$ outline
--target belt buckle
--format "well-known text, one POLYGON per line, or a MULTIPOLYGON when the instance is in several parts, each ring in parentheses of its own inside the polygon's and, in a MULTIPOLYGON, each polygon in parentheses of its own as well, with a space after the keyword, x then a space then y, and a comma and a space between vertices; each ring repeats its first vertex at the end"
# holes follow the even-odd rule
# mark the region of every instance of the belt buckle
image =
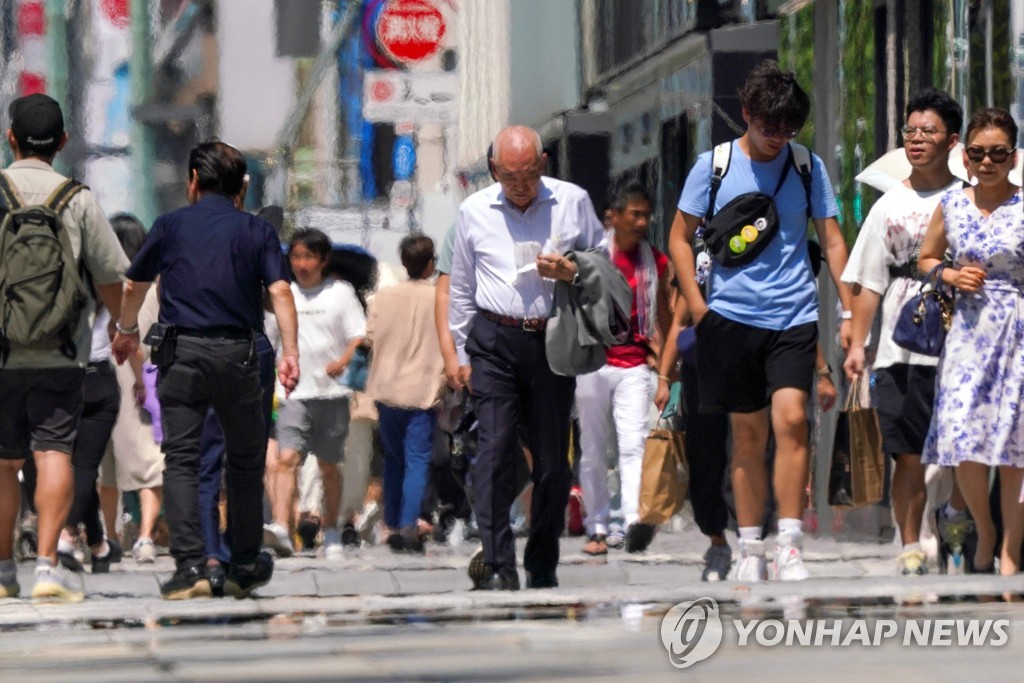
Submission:
POLYGON ((523 331, 531 333, 535 333, 539 331, 539 322, 535 319, 523 318, 522 321, 521 327, 523 331))

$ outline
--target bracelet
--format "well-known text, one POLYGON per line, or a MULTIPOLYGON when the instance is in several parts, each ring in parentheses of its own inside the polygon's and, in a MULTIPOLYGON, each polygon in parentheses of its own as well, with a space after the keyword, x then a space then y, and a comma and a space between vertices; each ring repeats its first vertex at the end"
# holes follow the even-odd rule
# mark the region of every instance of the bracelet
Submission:
POLYGON ((115 327, 118 332, 124 335, 133 335, 139 333, 139 326, 137 322, 134 326, 127 327, 123 327, 119 321, 115 323, 115 327))
POLYGON ((841 311, 840 320, 852 320, 853 316, 852 311, 846 310, 841 311))
POLYGON ((665 381, 667 383, 671 383, 672 380, 669 376, 661 374, 658 374, 657 377, 661 380, 665 381))
POLYGON ((832 373, 832 370, 829 364, 826 365, 816 370, 815 373, 819 378, 831 377, 832 373))

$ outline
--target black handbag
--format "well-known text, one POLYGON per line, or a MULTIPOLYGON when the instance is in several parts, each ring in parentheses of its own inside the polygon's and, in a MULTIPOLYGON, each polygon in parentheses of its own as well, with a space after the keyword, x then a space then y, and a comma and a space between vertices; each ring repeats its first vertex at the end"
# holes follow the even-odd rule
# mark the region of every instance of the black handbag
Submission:
POLYGON ((952 324, 953 306, 953 295, 942 285, 941 274, 947 264, 940 263, 931 270, 921 283, 916 293, 904 306, 901 311, 893 332, 893 340, 899 346, 922 355, 937 356, 941 354, 947 332, 952 324), (934 277, 935 287, 926 291, 925 287, 934 277))

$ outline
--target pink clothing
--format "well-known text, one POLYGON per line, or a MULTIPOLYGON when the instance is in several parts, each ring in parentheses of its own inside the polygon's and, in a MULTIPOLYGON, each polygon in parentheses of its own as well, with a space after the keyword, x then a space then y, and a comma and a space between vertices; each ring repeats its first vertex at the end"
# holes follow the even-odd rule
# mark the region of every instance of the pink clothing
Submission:
MULTIPOLYGON (((607 364, 619 368, 628 368, 644 365, 650 352, 648 344, 651 340, 647 339, 641 332, 639 328, 637 302, 637 269, 639 257, 637 250, 628 253, 618 252, 613 255, 613 263, 623 274, 634 293, 631 311, 631 340, 623 345, 608 347, 607 352, 607 364)), ((653 249, 654 258, 659 280, 663 275, 668 265, 668 258, 658 250, 653 249)))

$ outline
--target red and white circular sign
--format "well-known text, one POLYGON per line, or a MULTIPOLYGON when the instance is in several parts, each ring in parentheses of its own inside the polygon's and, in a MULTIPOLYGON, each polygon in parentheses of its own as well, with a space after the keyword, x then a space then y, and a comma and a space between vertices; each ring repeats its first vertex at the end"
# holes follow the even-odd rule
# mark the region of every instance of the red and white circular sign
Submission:
POLYGON ((389 100, 395 95, 395 87, 388 81, 383 79, 377 81, 372 84, 371 93, 372 99, 377 102, 384 102, 389 100))
POLYGON ((127 28, 130 22, 130 15, 129 0, 100 0, 100 6, 106 18, 117 28, 122 29, 127 28))
POLYGON ((377 41, 382 49, 396 61, 408 63, 422 60, 434 54, 440 46, 445 34, 446 26, 442 13, 428 0, 389 0, 382 10, 376 24, 377 41))

